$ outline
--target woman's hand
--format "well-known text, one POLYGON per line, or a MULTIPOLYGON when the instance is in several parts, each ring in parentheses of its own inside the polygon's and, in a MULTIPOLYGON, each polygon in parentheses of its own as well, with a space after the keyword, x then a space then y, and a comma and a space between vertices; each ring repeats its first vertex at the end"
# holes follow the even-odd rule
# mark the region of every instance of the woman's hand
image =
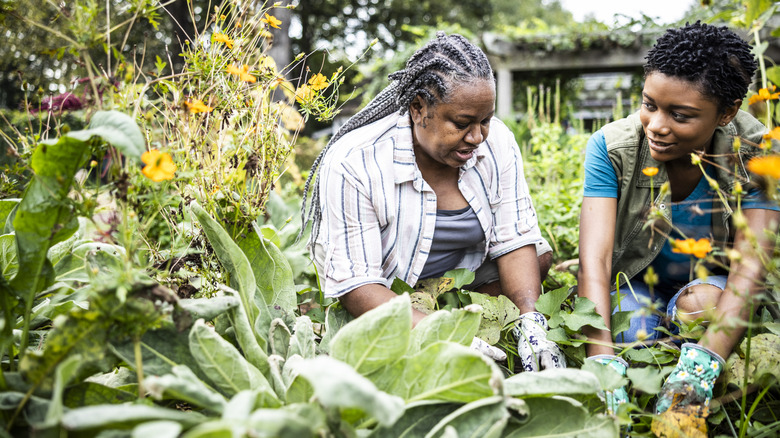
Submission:
POLYGON ((546 338, 548 327, 545 317, 540 312, 530 312, 522 315, 513 330, 518 343, 518 354, 520 358, 524 371, 539 371, 543 369, 562 368, 566 368, 566 363, 565 356, 557 345, 546 338))

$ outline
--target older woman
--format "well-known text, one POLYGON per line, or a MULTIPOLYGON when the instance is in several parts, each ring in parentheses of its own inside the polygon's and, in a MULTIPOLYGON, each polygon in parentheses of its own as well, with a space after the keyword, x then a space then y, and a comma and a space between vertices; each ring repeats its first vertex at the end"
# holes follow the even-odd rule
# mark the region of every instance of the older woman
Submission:
MULTIPOLYGON (((484 53, 461 36, 441 33, 407 60, 406 68, 390 75, 391 84, 337 132, 315 162, 309 177, 317 173, 311 205, 312 232, 309 243, 325 295, 338 298, 351 315, 358 316, 396 296, 389 288, 396 277, 412 285, 421 279, 438 277, 450 269, 465 268, 475 271, 475 280, 468 289, 507 296, 523 314, 516 328, 522 365, 529 370, 566 365, 558 346, 546 340, 546 320, 533 307, 541 291, 541 280, 551 265, 550 247, 541 235, 524 176, 520 152, 510 130, 494 116, 495 84, 491 68, 484 53)), ((498 359, 502 352, 490 351, 477 339, 474 345, 498 359)), ((414 324, 426 315, 414 310, 414 324)))

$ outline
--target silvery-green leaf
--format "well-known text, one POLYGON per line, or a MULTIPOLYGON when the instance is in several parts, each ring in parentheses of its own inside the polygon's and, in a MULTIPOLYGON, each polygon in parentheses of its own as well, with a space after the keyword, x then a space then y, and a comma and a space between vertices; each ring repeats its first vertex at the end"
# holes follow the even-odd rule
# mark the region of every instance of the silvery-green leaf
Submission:
POLYGON ((180 434, 182 430, 182 426, 178 422, 162 420, 164 421, 153 421, 140 424, 135 427, 132 432, 132 438, 148 438, 152 437, 159 438, 177 438, 180 434))
POLYGON ((415 326, 411 333, 410 353, 414 353, 433 343, 440 341, 448 341, 457 343, 462 345, 469 346, 479 327, 481 320, 481 307, 473 305, 460 309, 454 309, 450 311, 438 311, 426 317, 415 326))
POLYGON ((573 368, 556 369, 554 368, 532 373, 526 372, 517 374, 504 380, 505 391, 507 395, 519 397, 570 394, 594 394, 603 389, 598 379, 592 372, 573 368))
POLYGON ((186 412, 160 407, 135 404, 123 404, 121 405, 105 405, 91 406, 72 409, 65 413, 62 418, 62 424, 65 429, 72 431, 77 431, 118 426, 126 427, 151 421, 166 420, 177 422, 187 426, 191 426, 202 422, 206 417, 196 412, 186 412))
POLYGON ((288 349, 290 346, 290 341, 292 336, 287 326, 282 319, 276 318, 271 321, 271 324, 269 330, 269 335, 270 353, 285 358, 288 356, 288 349))
POLYGON ((166 374, 162 376, 150 375, 144 381, 144 387, 155 399, 171 398, 185 401, 193 405, 208 409, 218 413, 222 412, 226 404, 226 399, 221 395, 209 387, 192 372, 187 366, 181 365, 177 365, 172 368, 172 374, 166 374))
POLYGON ((330 353, 332 357, 344 361, 361 374, 367 375, 396 361, 407 352, 409 343, 411 328, 411 308, 408 294, 403 294, 365 313, 340 329, 332 341, 330 347, 330 353))
POLYGON ((445 417, 462 405, 458 404, 435 401, 422 401, 408 404, 402 417, 391 425, 376 427, 368 437, 375 438, 418 437, 422 437, 445 417))
POLYGON ((584 373, 590 373, 595 376, 602 390, 613 390, 625 386, 629 380, 622 376, 610 366, 604 365, 595 361, 587 360, 589 361, 585 361, 580 371, 584 373))
POLYGON ((501 331, 519 318, 520 313, 517 308, 506 296, 502 295, 495 297, 480 293, 470 293, 469 295, 473 304, 478 304, 483 308, 482 317, 479 330, 476 336, 494 346, 500 339, 501 331))
POLYGON ((627 370, 627 376, 631 382, 631 388, 650 394, 656 394, 660 391, 665 378, 665 373, 655 367, 636 368, 630 367, 627 370))
POLYGON ((527 422, 520 425, 510 422, 504 431, 504 438, 551 438, 556 437, 587 438, 618 437, 618 429, 617 420, 605 415, 593 415, 581 406, 563 398, 542 398, 532 397, 525 399, 530 411, 527 422))
POLYGON ((295 370, 311 384, 317 401, 327 408, 349 408, 358 409, 368 414, 374 418, 382 425, 391 425, 404 413, 404 401, 400 398, 386 393, 378 389, 371 381, 357 373, 351 366, 328 356, 318 356, 317 358, 304 360, 295 364, 295 370))
POLYGON ((52 397, 52 402, 46 415, 45 424, 51 426, 59 422, 64 412, 63 401, 63 394, 66 386, 75 375, 82 360, 79 354, 68 357, 58 364, 55 370, 55 379, 52 397))
POLYGON ((210 298, 198 298, 182 299, 178 300, 177 305, 182 308, 190 312, 195 319, 201 318, 208 321, 225 312, 240 305, 240 301, 236 296, 227 295, 210 298))
POLYGON ((457 431, 457 436, 464 438, 499 438, 508 420, 510 415, 505 406, 503 396, 494 396, 468 403, 445 417, 431 430, 426 434, 424 438, 441 438, 446 436, 446 429, 451 428, 457 431))
POLYGON ((282 372, 282 376, 286 389, 285 396, 287 403, 307 403, 314 394, 314 390, 312 386, 306 378, 299 375, 297 368, 304 360, 300 355, 291 355, 284 364, 282 372))
POLYGON ((313 358, 315 357, 315 344, 313 327, 311 319, 308 316, 304 315, 297 318, 294 328, 294 333, 290 340, 289 352, 288 355, 297 354, 306 359, 313 358))

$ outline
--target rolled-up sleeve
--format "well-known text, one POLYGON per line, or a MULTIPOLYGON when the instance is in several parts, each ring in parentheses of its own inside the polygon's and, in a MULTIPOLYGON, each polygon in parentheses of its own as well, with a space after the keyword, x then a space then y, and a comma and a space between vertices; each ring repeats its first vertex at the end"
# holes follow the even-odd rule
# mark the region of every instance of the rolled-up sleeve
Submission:
POLYGON ((387 281, 382 275, 381 263, 381 234, 379 224, 372 201, 369 196, 370 190, 354 177, 347 164, 334 162, 330 170, 323 174, 320 186, 322 214, 321 230, 317 240, 317 251, 321 252, 315 261, 321 278, 324 278, 323 291, 326 297, 339 297, 363 285, 374 283, 386 285, 387 281))
POLYGON ((511 133, 502 123, 497 126, 498 130, 495 140, 491 146, 491 151, 494 155, 498 179, 497 195, 496 202, 490 204, 493 214, 493 231, 488 252, 490 258, 494 259, 524 246, 534 244, 538 248, 550 248, 541 234, 538 224, 537 217, 529 192, 528 186, 524 177, 523 162, 519 149, 511 133))

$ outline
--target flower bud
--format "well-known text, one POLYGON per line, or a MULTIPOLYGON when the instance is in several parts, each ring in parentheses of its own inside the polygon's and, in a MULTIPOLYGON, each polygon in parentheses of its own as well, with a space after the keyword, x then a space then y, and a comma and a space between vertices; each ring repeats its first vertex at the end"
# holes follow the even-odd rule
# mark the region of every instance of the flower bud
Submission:
POLYGON ((694 153, 691 153, 691 163, 694 165, 700 165, 701 163, 701 158, 698 154, 694 153))
POLYGON ((735 137, 733 140, 733 150, 738 153, 741 147, 741 141, 740 137, 735 137))

